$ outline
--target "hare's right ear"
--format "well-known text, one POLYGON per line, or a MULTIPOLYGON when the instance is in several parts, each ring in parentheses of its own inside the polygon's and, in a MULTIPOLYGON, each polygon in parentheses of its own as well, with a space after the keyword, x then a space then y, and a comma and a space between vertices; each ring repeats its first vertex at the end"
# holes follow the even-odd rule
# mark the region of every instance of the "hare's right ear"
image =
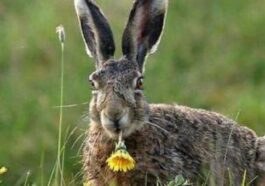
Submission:
POLYGON ((100 67, 104 62, 113 57, 115 50, 113 35, 110 27, 107 20, 98 6, 94 2, 94 0, 75 0, 75 7, 79 21, 83 37, 86 47, 87 52, 90 57, 94 57, 96 61, 96 68, 100 68, 100 67))
POLYGON ((147 55, 153 53, 156 49, 159 43, 165 20, 166 13, 168 4, 168 0, 135 0, 133 7, 130 14, 128 22, 123 35, 122 43, 122 47, 123 53, 125 57, 138 63, 139 69, 142 73, 144 70, 144 65, 145 59, 147 55))

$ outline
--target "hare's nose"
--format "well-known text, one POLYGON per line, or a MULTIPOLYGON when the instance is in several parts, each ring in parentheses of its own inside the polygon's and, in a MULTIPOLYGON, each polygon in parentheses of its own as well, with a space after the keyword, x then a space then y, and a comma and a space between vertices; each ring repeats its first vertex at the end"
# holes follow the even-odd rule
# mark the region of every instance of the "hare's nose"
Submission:
POLYGON ((120 119, 116 120, 114 120, 113 123, 114 123, 114 127, 119 130, 120 128, 120 119))

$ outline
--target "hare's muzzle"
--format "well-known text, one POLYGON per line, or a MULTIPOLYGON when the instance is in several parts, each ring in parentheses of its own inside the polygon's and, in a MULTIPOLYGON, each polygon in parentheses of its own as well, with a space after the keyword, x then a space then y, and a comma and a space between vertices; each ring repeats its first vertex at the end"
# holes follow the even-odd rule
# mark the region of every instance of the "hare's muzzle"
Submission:
POLYGON ((112 107, 107 107, 101 111, 100 117, 101 121, 103 127, 110 136, 113 137, 117 136, 121 131, 126 134, 126 130, 128 129, 130 121, 129 116, 129 108, 119 108, 118 106, 114 107, 110 106, 112 107))

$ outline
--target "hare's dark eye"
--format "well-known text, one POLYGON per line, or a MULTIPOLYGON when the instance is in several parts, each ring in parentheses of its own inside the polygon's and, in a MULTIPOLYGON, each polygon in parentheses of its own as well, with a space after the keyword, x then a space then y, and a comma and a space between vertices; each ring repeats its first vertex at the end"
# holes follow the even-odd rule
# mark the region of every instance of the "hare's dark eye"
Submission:
POLYGON ((95 88, 95 84, 92 80, 90 83, 91 83, 91 87, 94 88, 95 88))
POLYGON ((137 79, 135 89, 138 89, 143 90, 144 86, 143 81, 143 77, 141 77, 137 79))
POLYGON ((96 81, 90 80, 89 81, 92 88, 93 89, 95 90, 98 89, 98 83, 96 81))

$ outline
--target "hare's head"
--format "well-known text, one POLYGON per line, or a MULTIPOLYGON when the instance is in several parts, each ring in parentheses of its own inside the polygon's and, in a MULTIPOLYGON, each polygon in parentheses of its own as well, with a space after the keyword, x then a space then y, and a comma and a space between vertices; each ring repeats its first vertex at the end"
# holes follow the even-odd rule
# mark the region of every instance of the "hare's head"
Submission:
POLYGON ((75 0, 75 6, 87 52, 89 56, 93 57, 95 60, 96 71, 91 74, 89 79, 93 87, 93 97, 90 106, 90 116, 93 121, 101 125, 109 136, 115 138, 122 131, 124 136, 128 136, 133 132, 141 127, 148 118, 148 105, 145 101, 143 94, 143 76, 145 59, 147 55, 154 52, 158 44, 163 28, 167 5, 167 0, 136 0, 130 14, 129 19, 122 38, 122 45, 123 57, 118 60, 113 59, 115 48, 112 32, 106 18, 93 0, 75 0))

